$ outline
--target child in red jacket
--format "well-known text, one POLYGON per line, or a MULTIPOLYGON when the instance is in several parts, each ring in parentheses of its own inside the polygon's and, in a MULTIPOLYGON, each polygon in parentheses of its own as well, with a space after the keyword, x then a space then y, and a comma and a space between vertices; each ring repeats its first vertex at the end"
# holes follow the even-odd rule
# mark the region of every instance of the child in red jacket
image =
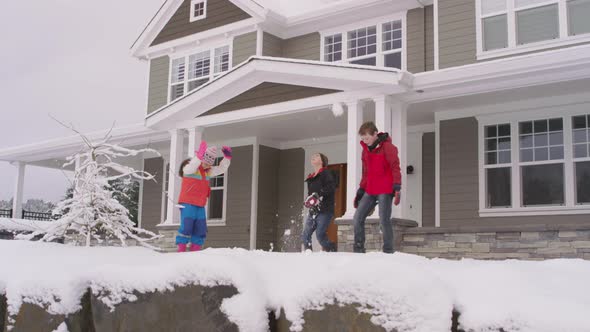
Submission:
POLYGON ((217 149, 214 147, 207 147, 207 143, 203 140, 195 157, 183 161, 180 167, 179 174, 182 179, 181 190, 179 201, 179 205, 181 205, 181 222, 176 239, 176 243, 178 247, 178 252, 185 252, 187 248, 188 243, 190 243, 190 251, 196 251, 201 250, 207 234, 206 213, 205 208, 210 192, 210 179, 226 172, 229 166, 232 155, 230 147, 225 146, 221 149, 225 157, 218 166, 214 166, 217 155, 217 149))
POLYGON ((391 139, 387 133, 379 133, 373 122, 366 122, 360 128, 358 133, 361 137, 362 155, 362 179, 354 201, 355 213, 353 220, 354 226, 354 240, 353 251, 365 253, 365 219, 378 203, 379 207, 379 215, 383 237, 383 252, 392 254, 394 250, 393 233, 393 227, 391 222, 392 202, 397 206, 400 202, 401 180, 400 164, 397 147, 391 143, 391 139))

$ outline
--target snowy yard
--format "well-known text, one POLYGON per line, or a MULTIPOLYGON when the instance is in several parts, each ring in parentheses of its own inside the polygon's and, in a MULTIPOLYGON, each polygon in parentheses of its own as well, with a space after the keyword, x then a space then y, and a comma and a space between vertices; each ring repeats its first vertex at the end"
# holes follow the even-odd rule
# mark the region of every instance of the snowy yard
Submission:
POLYGON ((222 303, 222 309, 241 331, 265 331, 269 328, 267 310, 284 310, 295 331, 302 328, 304 311, 332 303, 362 305, 373 317, 372 321, 388 330, 436 332, 449 331, 453 307, 459 311, 461 327, 466 330, 481 331, 501 327, 506 331, 590 331, 590 262, 581 260, 554 260, 541 262, 509 261, 500 262, 467 260, 460 261, 432 260, 407 254, 291 253, 278 253, 237 249, 208 249, 198 253, 162 254, 138 247, 124 248, 103 247, 87 248, 48 243, 0 240, 0 258, 3 267, 0 271, 0 294, 6 294, 9 313, 16 313, 23 301, 49 306, 49 312, 66 314, 78 311, 80 298, 89 287, 96 294, 110 294, 100 299, 108 305, 114 306, 123 301, 134 301, 133 291, 146 292, 193 284, 208 286, 219 284, 234 285, 240 293, 222 303))

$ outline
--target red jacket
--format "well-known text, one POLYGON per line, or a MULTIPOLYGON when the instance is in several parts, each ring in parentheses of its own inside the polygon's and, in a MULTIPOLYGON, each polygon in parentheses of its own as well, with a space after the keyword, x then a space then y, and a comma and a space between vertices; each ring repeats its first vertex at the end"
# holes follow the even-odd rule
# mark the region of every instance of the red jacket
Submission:
POLYGON ((204 207, 206 204, 211 191, 209 183, 210 177, 208 172, 201 167, 200 166, 195 174, 186 174, 182 178, 181 190, 179 198, 179 203, 190 204, 195 206, 204 207))
POLYGON ((365 143, 361 142, 362 150, 362 176, 360 188, 364 189, 366 193, 370 195, 389 194, 393 193, 393 188, 394 184, 401 185, 401 180, 400 163, 398 155, 398 150, 396 146, 392 144, 391 139, 387 133, 379 133, 378 138, 371 150, 365 143))

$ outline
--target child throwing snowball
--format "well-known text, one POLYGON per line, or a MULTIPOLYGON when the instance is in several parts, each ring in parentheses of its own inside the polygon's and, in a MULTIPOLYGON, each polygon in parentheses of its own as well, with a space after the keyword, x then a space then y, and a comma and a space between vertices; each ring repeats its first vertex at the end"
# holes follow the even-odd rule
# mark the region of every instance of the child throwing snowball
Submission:
POLYGON ((180 166, 179 174, 182 179, 181 191, 178 202, 181 207, 181 222, 176 239, 176 243, 178 247, 178 252, 186 252, 188 244, 190 243, 190 251, 198 251, 202 249, 207 233, 206 213, 205 207, 210 194, 210 178, 220 175, 226 172, 229 166, 232 155, 231 148, 226 146, 222 147, 224 157, 218 166, 214 166, 217 155, 217 148, 213 146, 208 147, 206 142, 202 141, 195 157, 183 161, 180 166))

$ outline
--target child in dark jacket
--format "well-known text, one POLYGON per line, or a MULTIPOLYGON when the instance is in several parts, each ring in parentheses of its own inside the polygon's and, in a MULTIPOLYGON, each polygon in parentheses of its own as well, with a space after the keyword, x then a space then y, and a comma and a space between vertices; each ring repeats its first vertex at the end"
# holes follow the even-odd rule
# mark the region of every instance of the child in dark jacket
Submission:
POLYGON ((334 197, 336 186, 336 181, 331 171, 327 169, 328 161, 327 157, 320 153, 312 155, 311 163, 315 171, 308 176, 306 181, 308 188, 308 197, 305 202, 305 207, 309 208, 309 213, 305 223, 302 239, 304 250, 312 249, 311 237, 315 230, 317 239, 324 251, 336 251, 336 245, 328 239, 327 232, 328 227, 334 215, 334 209, 335 201, 334 197))
POLYGON ((214 166, 217 155, 217 149, 214 147, 208 147, 206 142, 203 140, 195 157, 183 161, 180 167, 179 174, 182 179, 181 190, 180 196, 178 201, 181 208, 181 222, 176 239, 176 243, 178 247, 178 252, 186 252, 188 243, 190 243, 190 251, 199 251, 203 247, 207 232, 206 213, 205 208, 211 190, 209 185, 210 179, 226 172, 229 166, 232 155, 230 147, 224 146, 222 150, 224 158, 218 166, 214 166))

